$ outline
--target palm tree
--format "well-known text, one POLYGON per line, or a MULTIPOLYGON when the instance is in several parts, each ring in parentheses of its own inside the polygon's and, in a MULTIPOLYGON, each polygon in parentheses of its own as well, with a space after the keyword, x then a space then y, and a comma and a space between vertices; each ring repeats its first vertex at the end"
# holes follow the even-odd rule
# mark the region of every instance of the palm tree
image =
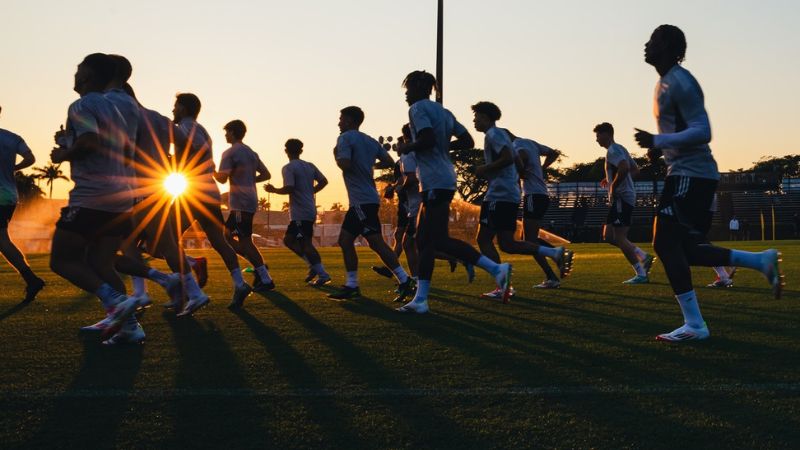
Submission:
POLYGON ((37 176, 25 174, 20 171, 16 171, 14 174, 15 182, 17 189, 20 202, 23 202, 43 196, 43 192, 36 183, 37 176))
POLYGON ((288 212, 290 208, 290 206, 289 202, 283 202, 283 204, 281 210, 283 212, 288 212))
POLYGON ((269 203, 267 199, 263 197, 258 198, 258 209, 262 211, 267 211, 269 208, 269 203))
POLYGON ((51 162, 44 167, 33 167, 33 171, 36 172, 35 178, 46 180, 46 184, 49 188, 49 198, 52 198, 53 185, 55 180, 61 179, 69 181, 69 178, 65 176, 60 168, 60 165, 55 165, 51 162))

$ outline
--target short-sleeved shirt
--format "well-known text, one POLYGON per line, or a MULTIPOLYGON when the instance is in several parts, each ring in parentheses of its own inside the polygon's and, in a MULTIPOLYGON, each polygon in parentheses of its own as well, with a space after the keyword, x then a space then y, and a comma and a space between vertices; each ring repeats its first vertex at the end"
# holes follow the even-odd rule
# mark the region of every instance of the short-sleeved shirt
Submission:
POLYGON ((289 195, 290 203, 290 217, 292 221, 316 221, 316 205, 314 195, 314 182, 321 183, 327 179, 324 176, 313 163, 297 159, 293 159, 282 168, 282 174, 284 186, 293 186, 293 192, 289 195))
POLYGON ((350 160, 351 164, 348 170, 343 171, 343 176, 348 195, 350 207, 366 204, 379 204, 379 197, 373 177, 375 163, 380 155, 388 155, 385 149, 373 138, 357 130, 349 130, 340 135, 337 142, 335 157, 336 160, 346 159, 350 160))
MULTIPOLYGON (((605 166, 606 178, 610 186, 617 174, 619 165, 622 161, 626 161, 631 169, 635 163, 627 150, 621 144, 613 143, 608 147, 605 162, 605 166)), ((621 199, 630 205, 635 205, 636 194, 632 178, 629 171, 625 177, 614 189, 614 196, 621 199)), ((613 200, 609 194, 609 201, 613 200)))
POLYGON ((164 174, 168 168, 169 147, 171 142, 170 129, 172 125, 171 120, 155 111, 142 107, 140 111, 140 123, 137 131, 136 144, 136 150, 134 154, 134 164, 136 171, 136 190, 147 190, 148 185, 162 184, 164 174))
POLYGON ((465 127, 457 121, 453 114, 440 104, 427 99, 423 99, 414 103, 409 110, 409 121, 413 140, 416 141, 419 132, 427 128, 432 129, 435 139, 435 144, 433 148, 418 152, 415 156, 418 167, 417 172, 421 191, 442 190, 456 191, 456 173, 449 154, 449 145, 452 137, 461 135, 467 131, 465 127))
POLYGON ((541 161, 541 156, 552 155, 555 151, 551 148, 541 144, 533 140, 519 137, 513 141, 515 154, 525 154, 527 161, 523 170, 524 175, 523 186, 523 192, 525 196, 534 194, 543 195, 548 195, 548 192, 544 177, 541 161))
MULTIPOLYGON (((516 167, 512 159, 511 163, 500 169, 487 174, 489 178, 489 183, 487 192, 484 200, 491 201, 513 202, 519 203, 521 199, 520 196, 519 179, 516 167)), ((508 132, 503 128, 493 127, 485 132, 484 149, 485 164, 489 164, 499 159, 503 148, 507 148, 511 153, 513 159, 514 152, 513 146, 508 132)))
POLYGON ((655 113, 659 131, 659 135, 654 136, 654 146, 662 150, 668 171, 668 176, 684 176, 720 180, 719 171, 708 144, 711 138, 711 131, 709 118, 704 106, 704 95, 699 84, 689 71, 679 65, 676 65, 658 81, 655 92, 655 113))
POLYGON ((220 193, 213 176, 215 169, 213 158, 211 138, 203 126, 190 117, 185 117, 176 125, 175 132, 182 139, 176 139, 175 153, 178 160, 178 169, 185 173, 189 172, 193 175, 186 177, 190 189, 196 189, 205 195, 203 201, 220 202, 220 193), (185 140, 187 148, 182 148, 181 142, 185 140))
POLYGON ((258 199, 256 183, 257 170, 260 164, 260 159, 257 153, 248 146, 242 143, 236 143, 223 152, 220 163, 219 173, 227 174, 230 187, 229 198, 229 206, 231 210, 255 213, 258 205, 258 199))
POLYGON ((126 212, 131 210, 132 200, 129 182, 129 173, 126 163, 126 143, 128 138, 125 129, 125 121, 118 109, 101 93, 93 92, 85 95, 71 104, 69 108, 66 131, 73 142, 83 134, 94 133, 99 136, 99 148, 84 153, 70 161, 71 178, 75 185, 69 194, 68 206, 78 207, 110 212, 126 212))
POLYGON ((18 201, 18 193, 14 176, 17 155, 24 156, 32 155, 31 150, 21 137, 7 130, 0 129, 0 206, 15 205, 18 201))
MULTIPOLYGON (((416 175, 418 167, 417 165, 415 152, 400 155, 400 166, 403 183, 407 179, 408 175, 412 174, 416 175)), ((406 195, 406 206, 410 214, 414 214, 418 210, 422 200, 421 194, 418 187, 415 189, 407 190, 403 191, 406 195)))

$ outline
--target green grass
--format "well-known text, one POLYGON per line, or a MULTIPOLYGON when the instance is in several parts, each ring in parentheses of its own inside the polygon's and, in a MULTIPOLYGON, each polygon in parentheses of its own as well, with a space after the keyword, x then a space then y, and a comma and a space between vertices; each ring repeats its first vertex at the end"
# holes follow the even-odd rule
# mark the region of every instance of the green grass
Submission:
MULTIPOLYGON (((799 448, 800 439, 800 293, 793 284, 800 275, 800 242, 781 241, 789 287, 782 300, 774 300, 760 274, 743 270, 736 275, 736 287, 725 290, 698 289, 701 307, 713 335, 709 341, 679 345, 660 344, 652 338, 679 325, 682 318, 658 263, 649 286, 624 286, 619 283, 633 274, 620 253, 605 245, 576 245, 576 271, 559 290, 539 292, 530 287, 543 278, 527 258, 513 257, 517 295, 509 305, 483 301, 476 295, 493 287, 489 277, 480 273, 473 284, 467 284, 462 269, 451 275, 442 263, 437 269, 429 316, 404 316, 393 312, 391 284, 367 269, 376 260, 369 251, 360 251, 363 299, 341 303, 325 300, 324 292, 303 286, 304 264, 286 250, 265 251, 279 290, 266 297, 252 295, 239 315, 226 310, 231 283, 218 257, 212 254, 208 292, 214 303, 192 318, 177 319, 159 310, 164 294, 151 284, 156 303, 143 317, 148 343, 138 347, 102 348, 96 338, 79 337, 77 329, 101 317, 99 303, 46 270, 48 255, 33 255, 29 260, 49 284, 34 304, 18 308, 19 281, 6 264, 0 271, 0 448, 33 447, 336 448, 799 448)), ((322 257, 337 282, 342 280, 341 257, 337 249, 326 249, 322 257)), ((698 267, 694 272, 697 286, 713 281, 712 270, 698 267)), ((762 249, 762 243, 746 243, 743 249, 762 249)))

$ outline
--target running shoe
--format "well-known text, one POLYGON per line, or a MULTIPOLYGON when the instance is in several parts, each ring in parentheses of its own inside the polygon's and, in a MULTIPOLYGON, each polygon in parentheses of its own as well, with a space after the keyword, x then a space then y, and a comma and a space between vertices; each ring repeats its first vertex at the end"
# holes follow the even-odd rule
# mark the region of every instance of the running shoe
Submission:
POLYGON ((637 275, 632 278, 629 279, 622 282, 624 284, 632 285, 645 284, 649 283, 649 279, 648 276, 645 276, 637 275))
POLYGON ((429 308, 427 300, 423 299, 424 300, 413 300, 395 310, 401 313, 412 314, 424 314, 429 312, 429 308))
POLYGON ((696 328, 685 325, 669 333, 661 334, 656 337, 656 340, 668 342, 679 342, 691 340, 702 340, 707 339, 710 335, 710 334, 708 329, 704 322, 702 328, 696 328))
POLYGON ((45 282, 40 278, 36 277, 32 282, 26 284, 25 293, 23 300, 24 303, 28 303, 34 300, 36 296, 45 286, 45 282))
POLYGON ((733 280, 729 278, 725 280, 720 279, 722 278, 717 277, 715 281, 707 285, 707 287, 716 288, 728 288, 733 286, 734 284, 733 280))
POLYGON ((228 309, 236 309, 241 308, 246 298, 251 294, 253 290, 251 286, 246 283, 235 288, 233 296, 231 301, 228 305, 228 309))
POLYGON ((268 283, 264 283, 259 276, 255 276, 252 288, 253 292, 260 293, 265 293, 271 291, 275 289, 275 284, 273 280, 268 283))
POLYGON ((111 315, 111 321, 108 327, 102 331, 104 339, 116 334, 125 323, 135 312, 138 306, 138 299, 135 297, 131 297, 120 294, 118 297, 121 301, 116 304, 111 315))
POLYGON ((319 276, 316 280, 310 281, 308 283, 310 286, 315 287, 320 287, 325 285, 331 282, 331 278, 329 274, 324 274, 319 276))
POLYGON ((381 276, 388 278, 393 278, 394 276, 392 270, 387 267, 383 266, 371 266, 371 269, 376 273, 381 276))
POLYGON ((138 321, 134 321, 131 323, 126 323, 118 332, 108 339, 102 342, 103 345, 111 346, 111 345, 134 344, 142 344, 145 339, 145 333, 138 321))
POLYGON ((359 287, 354 287, 342 286, 340 290, 336 292, 330 293, 327 297, 333 300, 344 300, 353 299, 357 298, 361 296, 359 287))
POLYGON ((201 309, 209 304, 209 299, 207 295, 204 295, 193 298, 190 298, 186 303, 182 311, 176 315, 179 317, 190 316, 197 311, 201 309))
POLYGON ((555 279, 548 279, 537 285, 532 286, 538 289, 556 289, 560 287, 560 281, 555 279))
POLYGON ((650 254, 646 254, 645 258, 642 261, 642 266, 648 276, 656 259, 657 258, 650 254))
POLYGON ((779 264, 782 262, 781 253, 774 249, 770 249, 762 252, 762 267, 761 271, 767 279, 772 288, 773 294, 775 299, 780 299, 784 284, 784 277, 780 270, 779 264))
POLYGON ((406 282, 399 284, 397 291, 397 296, 393 300, 393 302, 403 302, 406 298, 415 294, 416 290, 416 282, 412 277, 408 277, 406 282))

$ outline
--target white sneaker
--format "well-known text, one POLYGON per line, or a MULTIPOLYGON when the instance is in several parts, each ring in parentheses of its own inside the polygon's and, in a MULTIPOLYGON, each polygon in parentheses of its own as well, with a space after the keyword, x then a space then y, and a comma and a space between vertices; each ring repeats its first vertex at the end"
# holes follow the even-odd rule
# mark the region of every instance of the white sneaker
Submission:
POLYGON ((139 304, 138 298, 121 295, 117 297, 123 300, 116 304, 110 315, 111 319, 107 328, 103 330, 103 337, 106 338, 118 332, 126 321, 134 314, 139 304))
POLYGON ((91 325, 82 327, 80 329, 81 332, 101 332, 105 330, 110 325, 111 321, 111 315, 107 314, 105 318, 91 325))
POLYGON ((503 303, 507 303, 511 293, 512 288, 511 285, 512 269, 512 265, 508 263, 503 263, 499 265, 500 267, 500 271, 495 277, 496 282, 499 289, 502 289, 503 293, 502 299, 503 303))
POLYGON ((780 252, 775 249, 770 249, 762 252, 762 266, 761 271, 767 279, 771 286, 775 299, 780 299, 784 283, 784 277, 780 271, 779 264, 782 261, 780 252))
POLYGON ((413 300, 403 306, 396 308, 396 311, 403 313, 409 313, 424 314, 429 312, 429 308, 428 304, 427 299, 419 301, 413 300))
POLYGON ((208 305, 209 301, 209 297, 204 294, 200 296, 189 299, 181 312, 175 316, 180 317, 190 315, 208 305))
POLYGON ((145 334, 141 326, 137 321, 132 323, 127 323, 115 334, 110 338, 102 342, 103 345, 136 344, 140 344, 144 342, 145 338, 145 334))
POLYGON ((696 328, 685 325, 676 329, 669 333, 661 334, 656 337, 656 340, 670 342, 680 342, 690 340, 702 340, 707 339, 710 335, 710 334, 708 329, 704 322, 702 328, 696 328))
POLYGON ((552 279, 548 279, 539 284, 534 286, 534 288, 541 289, 556 289, 560 287, 560 281, 558 280, 552 279))
MULTIPOLYGON (((498 301, 502 301, 505 291, 499 287, 494 290, 486 293, 481 294, 481 298, 484 298, 498 301)), ((513 297, 516 292, 512 285, 508 291, 508 297, 513 297)))

